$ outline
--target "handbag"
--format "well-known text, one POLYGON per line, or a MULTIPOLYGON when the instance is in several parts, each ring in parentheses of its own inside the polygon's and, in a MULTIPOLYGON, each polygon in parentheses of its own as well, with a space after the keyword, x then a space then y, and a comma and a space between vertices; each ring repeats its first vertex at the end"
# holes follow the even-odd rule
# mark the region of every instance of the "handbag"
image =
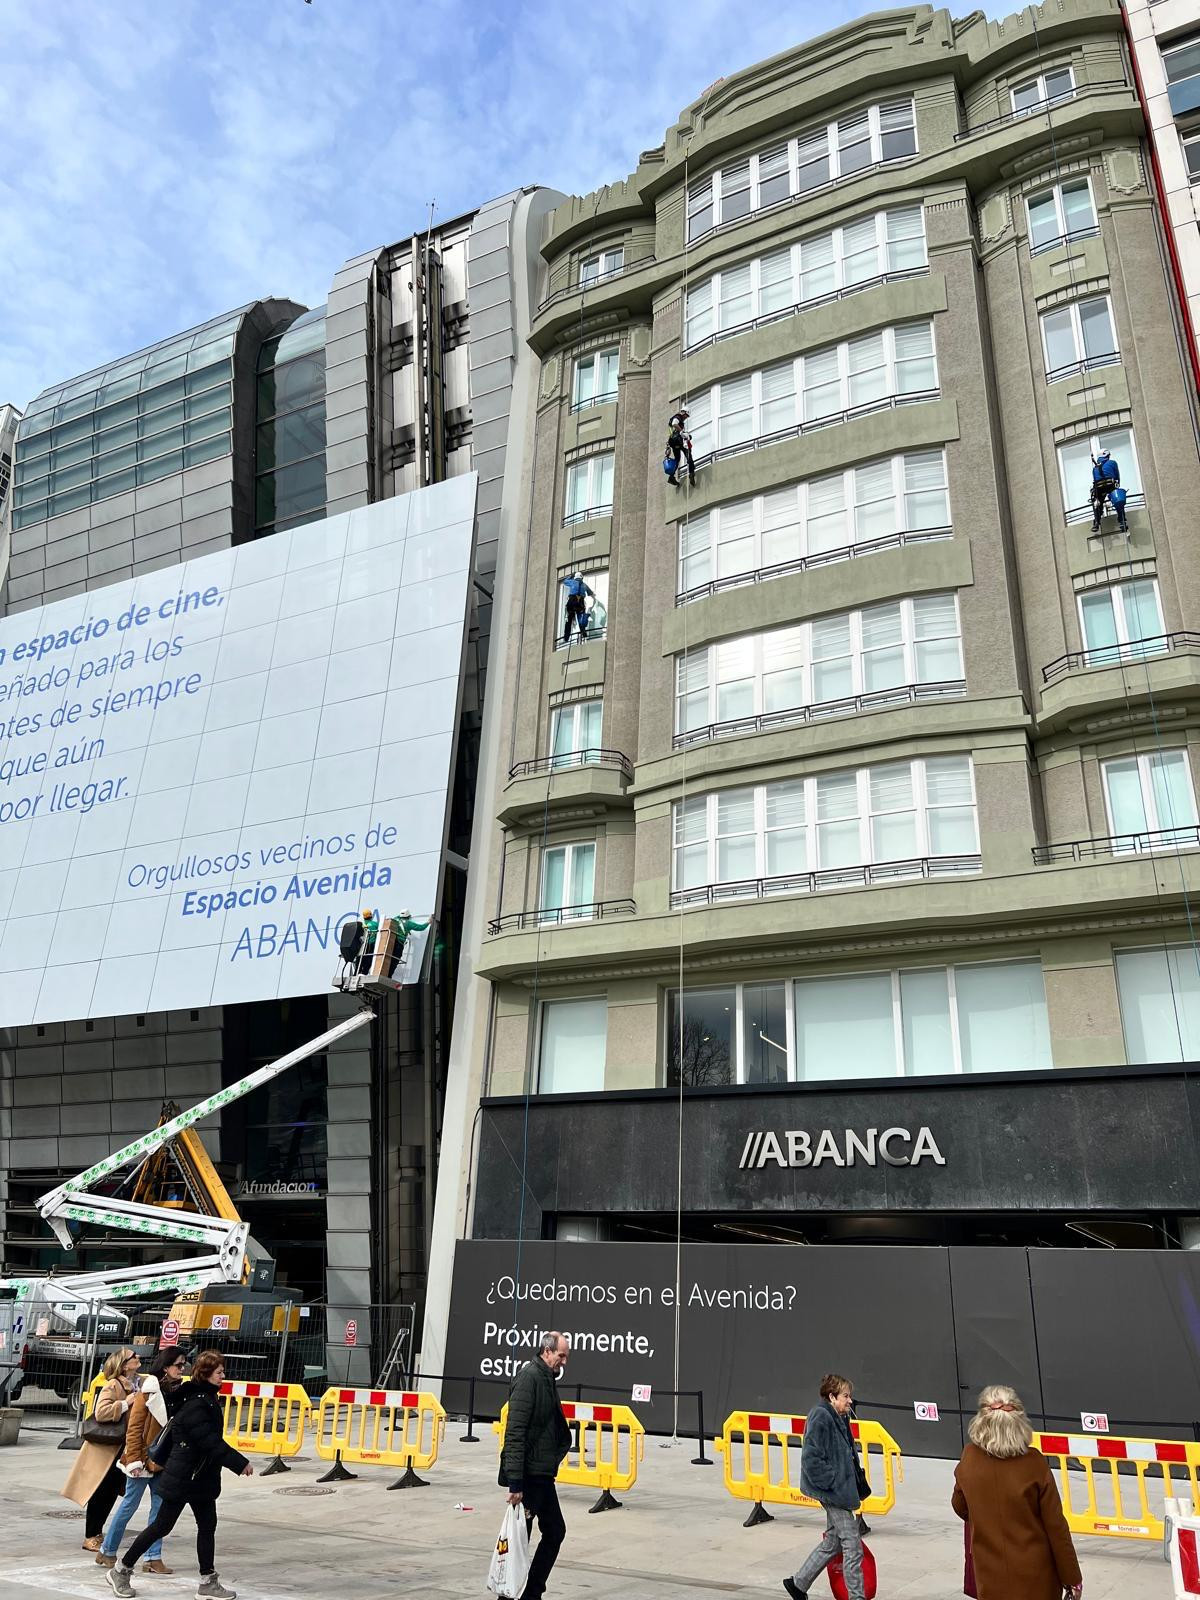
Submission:
POLYGON ((964 1525, 964 1567, 963 1594, 973 1600, 977 1600, 976 1576, 973 1555, 971 1526, 968 1520, 964 1525))
POLYGON ((93 1414, 84 1419, 81 1434, 83 1442, 100 1445, 124 1445, 127 1428, 126 1421, 123 1417, 119 1420, 111 1422, 100 1422, 93 1414))
POLYGON ((507 1505, 489 1570, 486 1586, 490 1593, 505 1600, 516 1600, 522 1593, 526 1583, 531 1563, 529 1553, 528 1526, 523 1505, 507 1505))
POLYGON ((164 1466, 171 1452, 174 1441, 172 1433, 173 1419, 169 1419, 167 1423, 147 1451, 147 1459, 160 1467, 164 1466))
MULTIPOLYGON (((874 1600, 877 1593, 877 1572, 875 1560, 864 1540, 862 1544, 862 1575, 864 1600, 874 1600)), ((849 1593, 845 1578, 842 1553, 839 1551, 827 1568, 830 1584, 835 1600, 850 1600, 849 1593)))

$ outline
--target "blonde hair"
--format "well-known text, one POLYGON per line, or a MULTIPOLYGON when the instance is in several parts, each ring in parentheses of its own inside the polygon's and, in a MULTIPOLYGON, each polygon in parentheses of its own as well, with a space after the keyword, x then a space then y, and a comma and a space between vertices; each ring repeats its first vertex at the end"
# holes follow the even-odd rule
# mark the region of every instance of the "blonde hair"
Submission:
POLYGON ((1032 1440, 1032 1426, 1020 1398, 1010 1386, 997 1385, 986 1387, 980 1394, 977 1413, 969 1425, 968 1436, 971 1442, 991 1456, 1000 1459, 1021 1457, 1029 1451, 1032 1440))
POLYGON ((125 1364, 136 1357, 136 1352, 130 1348, 124 1348, 114 1352, 105 1361, 102 1371, 105 1378, 110 1381, 122 1375, 125 1364))

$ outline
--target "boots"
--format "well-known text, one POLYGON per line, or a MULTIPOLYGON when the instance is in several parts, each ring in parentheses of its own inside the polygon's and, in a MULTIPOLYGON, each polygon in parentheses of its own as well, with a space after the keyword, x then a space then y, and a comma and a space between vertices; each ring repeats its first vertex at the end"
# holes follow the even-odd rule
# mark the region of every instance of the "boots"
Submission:
POLYGON ((225 1587, 220 1583, 218 1574, 215 1572, 202 1576, 196 1592, 197 1600, 236 1600, 236 1591, 225 1587))
POLYGON ((119 1563, 105 1572, 106 1582, 119 1600, 132 1600, 137 1591, 131 1586, 131 1570, 119 1563))
POLYGON ((151 1574, 163 1576, 173 1575, 174 1569, 169 1568, 161 1559, 154 1559, 143 1564, 141 1571, 151 1574))

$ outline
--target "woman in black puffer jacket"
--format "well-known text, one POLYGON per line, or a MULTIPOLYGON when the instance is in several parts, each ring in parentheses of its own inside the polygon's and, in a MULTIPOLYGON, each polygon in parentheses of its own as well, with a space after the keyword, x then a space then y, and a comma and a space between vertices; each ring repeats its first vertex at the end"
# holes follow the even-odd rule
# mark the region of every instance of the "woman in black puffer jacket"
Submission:
POLYGON ((159 1513, 105 1577, 117 1597, 134 1596, 130 1580, 133 1567, 148 1548, 171 1532, 186 1506, 190 1505, 196 1522, 200 1583, 196 1593, 205 1600, 236 1600, 236 1592, 222 1586, 214 1569, 217 1517, 216 1502, 221 1492, 222 1468, 247 1477, 254 1473, 248 1459, 225 1443, 223 1436, 223 1409, 219 1391, 224 1380, 223 1356, 214 1351, 205 1351, 196 1358, 186 1396, 171 1421, 171 1451, 157 1481, 162 1502, 159 1513))

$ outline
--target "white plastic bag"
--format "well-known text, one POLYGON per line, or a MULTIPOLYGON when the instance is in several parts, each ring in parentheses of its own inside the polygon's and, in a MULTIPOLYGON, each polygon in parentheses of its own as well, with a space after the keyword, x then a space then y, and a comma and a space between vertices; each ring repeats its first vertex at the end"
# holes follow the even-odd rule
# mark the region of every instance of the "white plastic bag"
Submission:
POLYGON ((530 1567, 529 1543, 526 1519, 522 1505, 509 1505, 506 1509, 488 1574, 487 1588, 490 1593, 505 1600, 519 1600, 526 1583, 530 1567))

